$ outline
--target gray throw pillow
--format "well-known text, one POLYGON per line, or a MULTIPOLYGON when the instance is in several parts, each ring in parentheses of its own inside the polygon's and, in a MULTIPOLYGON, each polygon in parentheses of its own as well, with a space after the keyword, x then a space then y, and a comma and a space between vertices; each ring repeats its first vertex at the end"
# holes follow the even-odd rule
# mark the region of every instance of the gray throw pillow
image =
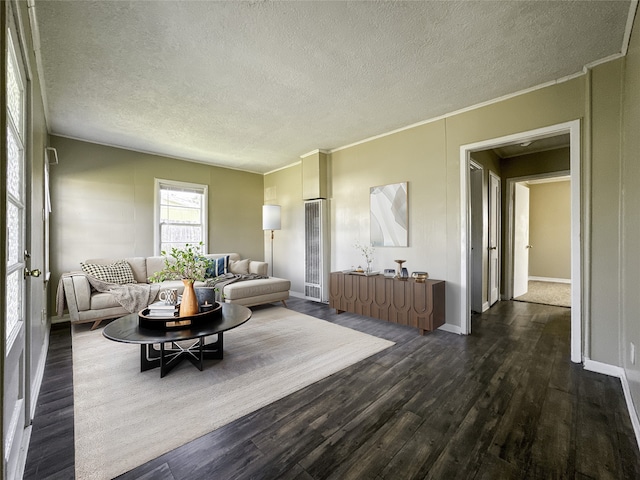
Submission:
POLYGON ((237 261, 230 261, 229 267, 229 271, 234 274, 249 274, 249 267, 250 259, 245 259, 237 261))

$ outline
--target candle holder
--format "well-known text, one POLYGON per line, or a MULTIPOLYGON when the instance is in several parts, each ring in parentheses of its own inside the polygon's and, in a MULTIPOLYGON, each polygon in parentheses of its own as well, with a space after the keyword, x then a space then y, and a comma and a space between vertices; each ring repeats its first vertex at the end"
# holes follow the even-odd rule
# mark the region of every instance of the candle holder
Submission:
POLYGON ((396 274, 394 278, 401 280, 407 280, 408 278, 408 273, 407 269, 402 267, 403 263, 407 261, 405 260, 394 260, 398 265, 396 272, 396 274))
POLYGON ((200 312, 205 313, 203 312, 208 312, 212 311, 215 306, 215 304, 214 304, 206 302, 205 303, 200 305, 200 312))

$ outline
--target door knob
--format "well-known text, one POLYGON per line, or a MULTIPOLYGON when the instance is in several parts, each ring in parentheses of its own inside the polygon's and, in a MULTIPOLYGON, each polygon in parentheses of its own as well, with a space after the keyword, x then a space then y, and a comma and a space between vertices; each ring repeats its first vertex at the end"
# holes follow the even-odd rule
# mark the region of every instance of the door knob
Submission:
POLYGON ((526 247, 527 249, 531 249, 532 247, 532 245, 527 245, 526 247))
POLYGON ((25 268, 24 273, 24 278, 26 278, 29 276, 35 277, 39 277, 41 275, 41 271, 38 269, 30 270, 27 268, 25 268))
POLYGON ((489 247, 489 250, 495 250, 498 248, 494 246, 493 247, 489 247))

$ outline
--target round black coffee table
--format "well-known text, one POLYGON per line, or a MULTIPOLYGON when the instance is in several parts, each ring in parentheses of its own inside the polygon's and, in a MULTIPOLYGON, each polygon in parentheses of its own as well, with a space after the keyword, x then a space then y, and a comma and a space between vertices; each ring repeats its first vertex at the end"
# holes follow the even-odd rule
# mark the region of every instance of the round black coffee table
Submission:
POLYGON ((140 362, 141 372, 154 368, 160 367, 161 379, 185 358, 202 371, 204 358, 223 359, 223 332, 230 330, 250 320, 252 311, 248 308, 240 305, 223 302, 221 312, 212 315, 210 320, 202 321, 187 328, 171 330, 152 329, 140 327, 138 313, 133 313, 113 321, 103 329, 103 335, 108 339, 118 342, 140 344, 141 351, 140 362), (190 345, 185 347, 177 343, 184 340, 197 340, 190 345), (205 343, 205 337, 217 335, 216 341, 211 343, 205 343))

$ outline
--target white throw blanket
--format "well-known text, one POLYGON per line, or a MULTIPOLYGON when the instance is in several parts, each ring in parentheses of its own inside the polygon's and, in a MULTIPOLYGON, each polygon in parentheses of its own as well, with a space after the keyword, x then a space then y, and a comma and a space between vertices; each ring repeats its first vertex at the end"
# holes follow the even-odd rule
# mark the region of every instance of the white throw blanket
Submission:
POLYGON ((160 289, 160 284, 156 283, 147 284, 145 283, 120 285, 106 282, 90 275, 85 275, 92 287, 99 292, 111 293, 119 304, 131 313, 140 311, 155 301, 160 289))

